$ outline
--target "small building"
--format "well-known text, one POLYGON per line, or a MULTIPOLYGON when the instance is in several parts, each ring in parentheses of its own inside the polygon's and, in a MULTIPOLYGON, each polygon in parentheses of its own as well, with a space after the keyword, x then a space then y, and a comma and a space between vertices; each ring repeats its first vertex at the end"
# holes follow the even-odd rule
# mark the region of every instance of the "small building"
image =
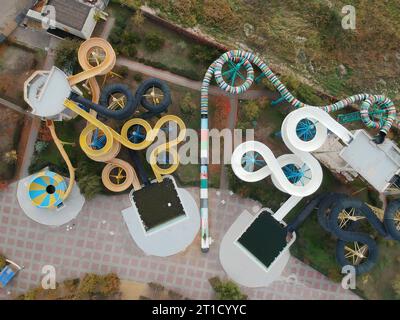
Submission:
POLYGON ((33 20, 49 26, 46 31, 53 35, 61 38, 65 38, 72 35, 86 40, 90 38, 96 26, 98 20, 105 17, 103 10, 107 7, 109 0, 41 0, 36 2, 34 6, 27 12, 27 17, 33 20))

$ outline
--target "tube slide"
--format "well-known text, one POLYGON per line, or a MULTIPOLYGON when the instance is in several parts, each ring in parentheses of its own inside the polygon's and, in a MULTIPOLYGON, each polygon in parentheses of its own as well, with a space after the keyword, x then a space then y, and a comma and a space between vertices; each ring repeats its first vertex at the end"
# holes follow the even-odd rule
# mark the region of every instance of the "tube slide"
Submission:
MULTIPOLYGON (((377 143, 382 143, 396 118, 396 108, 391 100, 381 95, 360 94, 349 97, 334 104, 320 107, 307 105, 294 97, 282 83, 262 59, 252 53, 239 50, 234 50, 224 54, 210 65, 203 79, 201 90, 201 120, 200 181, 200 209, 202 225, 201 234, 201 248, 203 252, 208 252, 210 241, 208 226, 208 175, 209 153, 208 97, 210 84, 214 76, 220 88, 231 94, 241 94, 248 90, 254 82, 254 72, 253 64, 260 69, 262 75, 268 79, 281 95, 282 99, 288 102, 296 109, 301 108, 297 113, 289 114, 282 127, 284 141, 292 152, 301 160, 314 171, 314 179, 321 179, 316 173, 318 166, 315 159, 308 153, 312 150, 316 150, 325 141, 328 129, 338 135, 345 143, 349 143, 352 138, 351 134, 344 128, 338 124, 325 113, 339 110, 356 103, 361 103, 361 119, 367 127, 380 129, 379 134, 373 139, 377 143), (310 119, 317 120, 313 124, 317 132, 313 139, 303 139, 295 132, 301 120, 311 121, 310 119), (374 105, 387 112, 383 124, 373 121, 369 116, 369 111, 374 105), (245 77, 241 76, 243 83, 238 86, 234 86, 235 79, 241 68, 247 73, 245 77), (224 63, 234 67, 229 70, 223 72, 224 63), (223 76, 230 75, 230 85, 225 81, 223 76), (303 114, 299 111, 304 109, 303 114)), ((281 171, 275 158, 267 148, 261 147, 267 158, 268 165, 273 166, 273 177, 277 186, 283 183, 280 188, 298 194, 296 189, 286 183, 281 171)), ((236 153, 235 170, 246 179, 257 179, 256 175, 264 177, 272 173, 268 173, 268 169, 249 175, 242 170, 239 164, 240 152, 236 153)), ((314 189, 317 184, 315 180, 315 184, 308 186, 308 191, 314 189)))
POLYGON ((400 201, 396 200, 390 203, 385 211, 384 220, 382 223, 368 205, 357 199, 349 197, 343 194, 333 193, 326 193, 314 197, 287 227, 288 232, 292 232, 297 231, 304 221, 310 216, 314 209, 318 208, 318 220, 321 226, 328 232, 334 235, 338 240, 336 248, 336 253, 337 261, 342 267, 351 263, 355 266, 357 274, 362 274, 370 271, 374 266, 378 259, 378 247, 374 239, 364 233, 357 231, 358 224, 360 219, 366 219, 379 234, 387 239, 391 239, 400 240, 400 222, 396 220, 396 214, 398 214, 400 207, 400 201), (353 210, 353 215, 348 214, 353 210), (347 219, 346 223, 342 222, 347 219))
POLYGON ((98 113, 105 117, 114 119, 119 120, 124 120, 132 117, 138 106, 137 102, 131 92, 129 87, 123 84, 112 84, 107 86, 102 90, 100 98, 100 105, 75 93, 71 93, 69 99, 88 108, 95 110, 98 113), (125 97, 125 102, 123 108, 115 110, 109 109, 110 101, 116 94, 121 94, 125 97))
POLYGON ((75 181, 75 169, 72 164, 64 148, 62 143, 59 139, 56 133, 55 129, 54 122, 50 120, 47 120, 46 123, 47 127, 48 127, 54 142, 56 146, 64 160, 67 165, 69 173, 69 182, 68 187, 64 194, 63 199, 64 201, 71 194, 75 181))

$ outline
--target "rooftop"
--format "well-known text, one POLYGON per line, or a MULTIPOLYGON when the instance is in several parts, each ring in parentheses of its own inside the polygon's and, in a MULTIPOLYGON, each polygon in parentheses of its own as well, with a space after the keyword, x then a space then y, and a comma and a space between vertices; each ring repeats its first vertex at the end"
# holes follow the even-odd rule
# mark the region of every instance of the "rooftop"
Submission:
POLYGON ((133 195, 134 201, 147 232, 154 228, 179 217, 185 216, 185 212, 175 186, 171 179, 166 178, 160 183, 155 183, 150 185, 143 189, 136 191, 133 195))
POLYGON ((57 22, 78 30, 82 30, 86 22, 90 12, 92 8, 91 7, 80 2, 75 0, 49 0, 48 5, 54 6, 56 10, 56 16, 57 22))
POLYGON ((237 241, 253 255, 267 268, 271 265, 287 245, 286 237, 287 231, 283 225, 271 216, 271 214, 265 211, 261 213, 245 232, 242 235, 237 241))

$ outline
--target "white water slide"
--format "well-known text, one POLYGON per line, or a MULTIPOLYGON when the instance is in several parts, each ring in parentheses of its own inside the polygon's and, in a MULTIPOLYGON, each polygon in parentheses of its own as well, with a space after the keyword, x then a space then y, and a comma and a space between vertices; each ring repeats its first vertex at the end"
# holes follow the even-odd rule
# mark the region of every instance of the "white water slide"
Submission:
MULTIPOLYGON (((245 142, 237 147, 232 156, 232 168, 237 177, 247 182, 256 182, 271 176, 273 184, 280 190, 291 196, 272 217, 284 225, 283 219, 299 202, 303 198, 316 192, 322 183, 323 173, 320 163, 312 156, 311 152, 315 151, 323 145, 327 138, 328 130, 336 135, 347 145, 353 140, 352 134, 330 116, 326 111, 313 107, 305 107, 292 112, 285 118, 281 129, 283 141, 292 153, 283 155, 276 158, 272 151, 265 145, 256 141, 245 142), (243 166, 243 158, 249 154, 258 154, 263 160, 264 166, 258 169, 253 165, 249 171, 249 167, 243 166), (305 139, 299 132, 299 124, 307 122, 312 129, 312 134, 305 139), (291 167, 304 171, 305 175, 292 180, 285 169, 291 167)), ((238 241, 259 217, 266 213, 262 210, 255 217, 246 212, 241 215, 230 228, 222 240, 219 254, 221 263, 230 278, 242 285, 249 287, 264 287, 280 277, 290 257, 289 248, 295 241, 295 233, 269 265, 264 264, 238 241)))

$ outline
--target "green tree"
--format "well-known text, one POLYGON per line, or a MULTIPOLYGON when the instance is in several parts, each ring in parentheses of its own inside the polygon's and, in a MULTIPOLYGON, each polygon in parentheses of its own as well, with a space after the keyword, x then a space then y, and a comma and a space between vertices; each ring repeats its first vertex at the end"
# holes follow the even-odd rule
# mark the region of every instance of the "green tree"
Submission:
POLYGON ((55 64, 58 68, 69 71, 73 72, 77 70, 79 66, 78 59, 78 50, 81 44, 81 42, 77 40, 73 39, 64 39, 59 45, 56 50, 55 64))
POLYGON ((145 48, 149 51, 153 52, 159 50, 163 47, 165 43, 165 39, 157 33, 155 32, 150 32, 145 36, 144 41, 145 48))
POLYGON ((191 93, 189 92, 187 92, 181 101, 180 106, 181 111, 185 114, 192 115, 198 110, 197 106, 195 102, 193 102, 193 97, 191 93))
POLYGON ((260 114, 260 107, 258 103, 254 100, 250 100, 245 103, 242 109, 243 114, 246 120, 249 121, 253 121, 258 119, 260 114))
POLYGON ((189 56, 189 57, 193 62, 198 63, 209 64, 211 63, 219 57, 221 53, 220 54, 219 50, 208 46, 200 45, 195 45, 190 47, 189 56))
POLYGON ((101 177, 97 175, 85 175, 87 176, 80 177, 78 181, 78 184, 81 192, 84 196, 85 198, 89 200, 93 198, 96 194, 100 193, 103 189, 102 180, 101 182, 101 177))
POLYGON ((248 296, 242 293, 241 294, 240 288, 233 282, 229 280, 225 281, 221 281, 218 277, 214 277, 214 278, 209 279, 209 281, 214 290, 216 294, 216 298, 219 300, 246 300, 248 296))

